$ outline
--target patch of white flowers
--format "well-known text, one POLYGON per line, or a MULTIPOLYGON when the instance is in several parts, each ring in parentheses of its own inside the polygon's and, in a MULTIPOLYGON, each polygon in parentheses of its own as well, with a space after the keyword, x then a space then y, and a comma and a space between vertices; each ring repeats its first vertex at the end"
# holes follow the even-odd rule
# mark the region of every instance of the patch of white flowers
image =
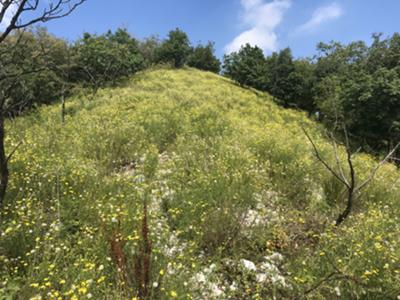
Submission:
POLYGON ((221 279, 216 271, 216 264, 211 264, 210 266, 203 269, 194 275, 191 280, 191 284, 193 289, 197 290, 198 296, 194 299, 215 299, 226 298, 222 296, 224 296, 226 288, 224 283, 221 279))
MULTIPOLYGON (((154 182, 156 183, 151 192, 151 200, 148 206, 153 237, 155 242, 155 247, 161 250, 162 256, 167 258, 166 276, 187 276, 191 279, 184 283, 192 292, 193 299, 236 299, 237 295, 241 293, 244 288, 243 282, 251 281, 251 284, 262 286, 268 288, 291 288, 280 270, 283 260, 282 254, 276 252, 266 257, 260 262, 254 262, 245 258, 237 260, 227 259, 221 261, 221 267, 212 264, 194 272, 180 263, 176 264, 171 262, 188 248, 188 244, 180 239, 178 232, 171 230, 167 217, 164 213, 162 208, 164 201, 172 201, 176 193, 168 186, 168 178, 171 172, 171 158, 166 154, 161 154, 154 182), (226 268, 230 269, 234 273, 226 272, 226 268), (238 275, 233 280, 232 274, 238 275)), ((267 226, 281 221, 282 212, 278 210, 274 204, 278 198, 278 194, 266 190, 263 194, 254 194, 256 202, 254 207, 246 211, 242 217, 243 230, 251 232, 255 226, 267 226)), ((134 181, 142 181, 141 174, 132 174, 134 181)), ((159 282, 153 282, 153 288, 158 287, 159 282)), ((201 253, 197 258, 202 259, 201 253)))
POLYGON ((268 256, 265 256, 263 262, 257 265, 249 260, 243 259, 241 261, 242 266, 246 271, 254 274, 257 282, 259 283, 272 284, 273 286, 285 288, 290 288, 290 285, 286 281, 279 268, 279 265, 283 262, 283 257, 280 253, 276 252, 268 256))
POLYGON ((274 204, 278 198, 278 194, 274 192, 270 191, 266 191, 262 194, 255 194, 254 197, 256 201, 256 204, 254 208, 247 210, 242 218, 243 220, 244 229, 251 233, 251 228, 259 226, 264 226, 274 224, 281 220, 281 215, 274 204))
POLYGON ((244 289, 243 281, 249 282, 249 279, 254 284, 269 288, 274 288, 291 289, 291 285, 286 280, 279 267, 283 262, 283 257, 280 253, 276 252, 268 256, 265 256, 262 262, 258 263, 253 262, 247 259, 241 259, 237 261, 229 259, 223 260, 223 265, 237 272, 236 281, 232 281, 232 278, 226 278, 227 273, 220 272, 216 265, 212 264, 208 267, 202 269, 193 276, 190 282, 193 289, 199 295, 193 299, 236 299, 237 293, 241 294, 241 289, 244 289))

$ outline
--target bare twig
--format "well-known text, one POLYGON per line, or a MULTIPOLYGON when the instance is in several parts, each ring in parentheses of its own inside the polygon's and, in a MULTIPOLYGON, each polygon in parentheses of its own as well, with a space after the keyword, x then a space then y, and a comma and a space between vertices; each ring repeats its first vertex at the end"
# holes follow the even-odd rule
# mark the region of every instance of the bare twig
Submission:
POLYGON ((35 0, 31 1, 27 0, 5 0, 0 11, 0 23, 4 21, 4 17, 7 13, 12 15, 9 24, 3 24, 6 26, 4 30, 0 35, 0 44, 4 41, 9 34, 14 30, 25 28, 37 23, 43 23, 48 21, 65 17, 72 13, 79 5, 83 4, 87 0, 79 0, 75 1, 71 0, 63 0, 45 1, 35 0), (32 12, 36 12, 41 3, 46 6, 43 11, 35 16, 32 16, 32 12), (25 13, 32 18, 23 18, 25 13))
POLYGON ((335 224, 338 226, 350 215, 354 201, 361 196, 360 191, 368 185, 374 178, 380 167, 388 161, 400 146, 400 143, 395 146, 385 157, 384 159, 379 162, 371 172, 367 179, 360 184, 357 184, 357 177, 353 162, 353 156, 361 150, 359 148, 356 152, 352 152, 348 132, 345 126, 343 126, 344 137, 345 141, 344 146, 349 174, 346 176, 342 166, 338 151, 338 143, 334 137, 333 133, 329 134, 331 140, 337 167, 339 172, 335 171, 322 157, 316 145, 306 130, 302 127, 303 131, 313 148, 316 157, 332 175, 342 183, 346 187, 347 197, 346 206, 343 212, 338 217, 335 224))
POLYGON ((379 164, 373 169, 369 177, 362 183, 357 187, 357 191, 359 191, 365 187, 370 182, 373 180, 376 174, 380 167, 388 161, 397 150, 400 146, 400 141, 386 156, 383 160, 381 160, 379 164))
POLYGON ((319 152, 318 149, 313 141, 310 136, 304 128, 302 126, 302 129, 310 143, 311 143, 314 150, 314 152, 317 158, 326 168, 330 172, 341 182, 348 187, 349 185, 346 180, 345 180, 338 174, 333 169, 322 157, 319 152))

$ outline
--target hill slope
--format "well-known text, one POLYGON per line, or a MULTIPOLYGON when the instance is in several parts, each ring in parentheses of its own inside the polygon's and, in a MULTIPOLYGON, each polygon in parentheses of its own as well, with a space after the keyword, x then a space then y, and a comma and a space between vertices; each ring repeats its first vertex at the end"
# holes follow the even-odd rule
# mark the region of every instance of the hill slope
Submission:
MULTIPOLYGON (((333 299, 340 295, 346 298, 388 299, 400 296, 399 173, 394 166, 386 165, 381 168, 374 182, 357 202, 354 214, 338 229, 331 224, 344 205, 341 185, 316 160, 300 126, 307 128, 325 157, 333 163, 332 148, 323 137, 322 130, 302 113, 283 109, 275 105, 268 95, 241 88, 221 76, 190 69, 180 70, 157 70, 139 74, 123 87, 100 90, 93 100, 82 94, 68 100, 66 123, 61 125, 59 106, 45 107, 8 125, 8 145, 24 141, 11 162, 11 180, 8 192, 9 201, 1 216, 0 235, 0 295, 13 296, 17 299, 87 299, 129 299, 145 295, 152 299, 249 299, 288 298, 333 299)), ((367 177, 375 161, 366 155, 359 155, 355 160, 359 180, 367 177)))

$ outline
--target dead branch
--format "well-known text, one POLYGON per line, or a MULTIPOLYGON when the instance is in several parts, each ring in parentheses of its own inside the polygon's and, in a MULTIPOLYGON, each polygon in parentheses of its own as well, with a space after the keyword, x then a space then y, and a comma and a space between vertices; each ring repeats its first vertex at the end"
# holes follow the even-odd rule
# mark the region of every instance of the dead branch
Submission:
POLYGON ((75 9, 87 0, 79 0, 75 1, 71 0, 57 0, 51 1, 29 0, 5 0, 0 11, 0 23, 4 21, 4 18, 7 13, 12 15, 9 24, 5 24, 5 30, 0 35, 0 45, 12 31, 25 28, 37 23, 44 23, 48 21, 65 17, 72 13, 75 9), (31 16, 33 12, 37 11, 42 3, 45 7, 43 11, 35 16, 31 16), (26 14, 33 17, 26 19, 22 17, 26 14))
POLYGON ((341 182, 346 186, 349 187, 349 185, 346 180, 343 179, 340 175, 335 172, 331 166, 323 159, 318 150, 314 142, 311 138, 310 136, 304 128, 302 126, 302 129, 312 146, 316 157, 328 170, 333 175, 341 182))
POLYGON ((379 168, 387 162, 400 146, 400 143, 395 146, 385 157, 384 159, 379 162, 371 172, 367 179, 357 185, 357 179, 356 172, 353 161, 353 156, 361 150, 358 150, 352 153, 348 132, 345 126, 343 126, 344 136, 345 141, 343 146, 346 154, 346 161, 349 172, 350 173, 346 176, 342 166, 338 151, 338 146, 339 142, 334 138, 333 132, 329 134, 337 167, 339 172, 335 171, 322 157, 316 145, 306 130, 302 126, 302 129, 308 140, 311 144, 316 157, 332 175, 346 187, 347 197, 346 206, 343 212, 338 217, 336 220, 336 226, 339 226, 351 213, 354 201, 360 197, 361 195, 360 191, 368 185, 374 178, 379 168))
POLYGON ((384 159, 380 161, 378 165, 373 169, 369 177, 362 183, 357 187, 357 191, 359 191, 368 185, 374 178, 376 174, 380 167, 386 163, 392 156, 397 150, 400 146, 400 141, 386 156, 384 159))

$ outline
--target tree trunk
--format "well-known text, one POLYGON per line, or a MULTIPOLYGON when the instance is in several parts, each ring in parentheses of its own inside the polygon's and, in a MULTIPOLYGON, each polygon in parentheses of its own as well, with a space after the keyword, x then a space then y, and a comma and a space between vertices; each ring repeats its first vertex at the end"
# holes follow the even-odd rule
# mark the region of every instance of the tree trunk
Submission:
POLYGON ((8 183, 9 176, 8 163, 7 157, 5 151, 5 136, 4 121, 4 117, 1 113, 0 116, 0 209, 3 207, 8 183))
POLYGON ((344 211, 339 215, 336 221, 336 226, 339 226, 349 215, 351 213, 353 201, 353 191, 349 191, 349 193, 346 207, 344 211))

